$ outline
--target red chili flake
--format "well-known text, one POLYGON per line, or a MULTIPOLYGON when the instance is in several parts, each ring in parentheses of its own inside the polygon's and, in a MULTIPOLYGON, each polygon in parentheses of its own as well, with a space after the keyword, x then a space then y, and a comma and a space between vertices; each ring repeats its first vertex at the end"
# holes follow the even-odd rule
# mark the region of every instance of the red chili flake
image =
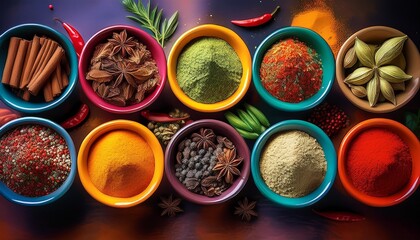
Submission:
POLYGON ((349 119, 345 112, 337 106, 333 104, 327 103, 329 102, 325 102, 320 105, 314 108, 309 116, 308 121, 318 126, 330 137, 334 135, 340 130, 348 126, 349 124, 349 119))
POLYGON ((296 39, 289 38, 280 41, 272 46, 265 54, 262 61, 260 69, 260 74, 261 82, 265 89, 273 96, 282 101, 294 103, 300 102, 312 96, 318 92, 321 87, 323 73, 321 60, 315 50, 309 47, 304 43, 296 39))
POLYGON ((48 195, 60 187, 70 173, 71 165, 70 153, 67 145, 64 139, 55 131, 47 127, 40 125, 21 125, 4 134, 0 139, 0 180, 9 188, 13 191, 24 196, 33 197, 48 195))

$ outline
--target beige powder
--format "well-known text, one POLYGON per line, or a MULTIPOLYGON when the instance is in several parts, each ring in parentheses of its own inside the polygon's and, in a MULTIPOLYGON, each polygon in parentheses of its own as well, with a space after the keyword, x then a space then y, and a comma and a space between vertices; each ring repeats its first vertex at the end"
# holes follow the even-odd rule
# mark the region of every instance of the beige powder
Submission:
POLYGON ((317 188, 322 182, 325 176, 326 170, 326 162, 325 155, 322 148, 315 138, 304 132, 300 131, 286 131, 277 134, 270 138, 262 152, 260 162, 260 169, 262 177, 270 189, 282 196, 294 198, 306 196, 317 188))

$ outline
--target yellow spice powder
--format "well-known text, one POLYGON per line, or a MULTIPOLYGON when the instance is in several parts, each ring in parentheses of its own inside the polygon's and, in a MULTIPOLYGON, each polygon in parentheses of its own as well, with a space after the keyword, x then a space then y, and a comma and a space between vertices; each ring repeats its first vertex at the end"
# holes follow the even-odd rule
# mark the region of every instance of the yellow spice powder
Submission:
POLYGON ((102 192, 108 195, 116 197, 131 197, 140 193, 148 186, 153 176, 155 164, 154 163, 154 156, 152 150, 146 141, 139 135, 129 130, 116 130, 108 132, 101 137, 92 145, 88 159, 88 172, 94 185, 102 192))

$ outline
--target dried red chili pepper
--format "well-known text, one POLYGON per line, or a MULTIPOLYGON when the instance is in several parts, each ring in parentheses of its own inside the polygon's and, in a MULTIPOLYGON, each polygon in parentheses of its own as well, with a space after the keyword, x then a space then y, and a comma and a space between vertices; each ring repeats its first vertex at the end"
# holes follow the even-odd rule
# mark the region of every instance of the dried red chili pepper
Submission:
POLYGON ((60 124, 63 128, 68 129, 78 126, 81 123, 86 119, 89 113, 89 106, 86 104, 82 104, 82 105, 78 111, 77 113, 61 123, 60 124))
POLYGON ((174 122, 187 119, 191 116, 188 115, 180 117, 173 117, 166 113, 153 113, 148 110, 144 110, 140 112, 141 115, 149 121, 160 122, 174 122))
POLYGON ((354 222, 361 221, 365 220, 365 217, 355 213, 342 211, 320 211, 313 209, 312 210, 312 211, 320 216, 324 217, 331 220, 346 222, 354 222))
POLYGON ((58 18, 55 18, 53 19, 61 23, 63 27, 67 32, 74 47, 78 56, 80 56, 81 53, 85 43, 84 40, 79 32, 74 27, 58 18))
POLYGON ((278 5, 272 13, 267 13, 261 16, 253 18, 240 20, 231 20, 231 24, 232 23, 239 26, 246 27, 254 27, 259 26, 266 23, 271 20, 274 15, 280 8, 278 5))

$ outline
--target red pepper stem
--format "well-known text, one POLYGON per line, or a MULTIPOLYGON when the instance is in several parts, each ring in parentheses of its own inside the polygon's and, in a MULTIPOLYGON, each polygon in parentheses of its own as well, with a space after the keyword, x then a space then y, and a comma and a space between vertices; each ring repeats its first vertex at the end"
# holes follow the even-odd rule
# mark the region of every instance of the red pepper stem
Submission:
POLYGON ((271 12, 271 16, 274 16, 276 13, 280 8, 280 6, 276 6, 276 7, 272 13, 271 12))

